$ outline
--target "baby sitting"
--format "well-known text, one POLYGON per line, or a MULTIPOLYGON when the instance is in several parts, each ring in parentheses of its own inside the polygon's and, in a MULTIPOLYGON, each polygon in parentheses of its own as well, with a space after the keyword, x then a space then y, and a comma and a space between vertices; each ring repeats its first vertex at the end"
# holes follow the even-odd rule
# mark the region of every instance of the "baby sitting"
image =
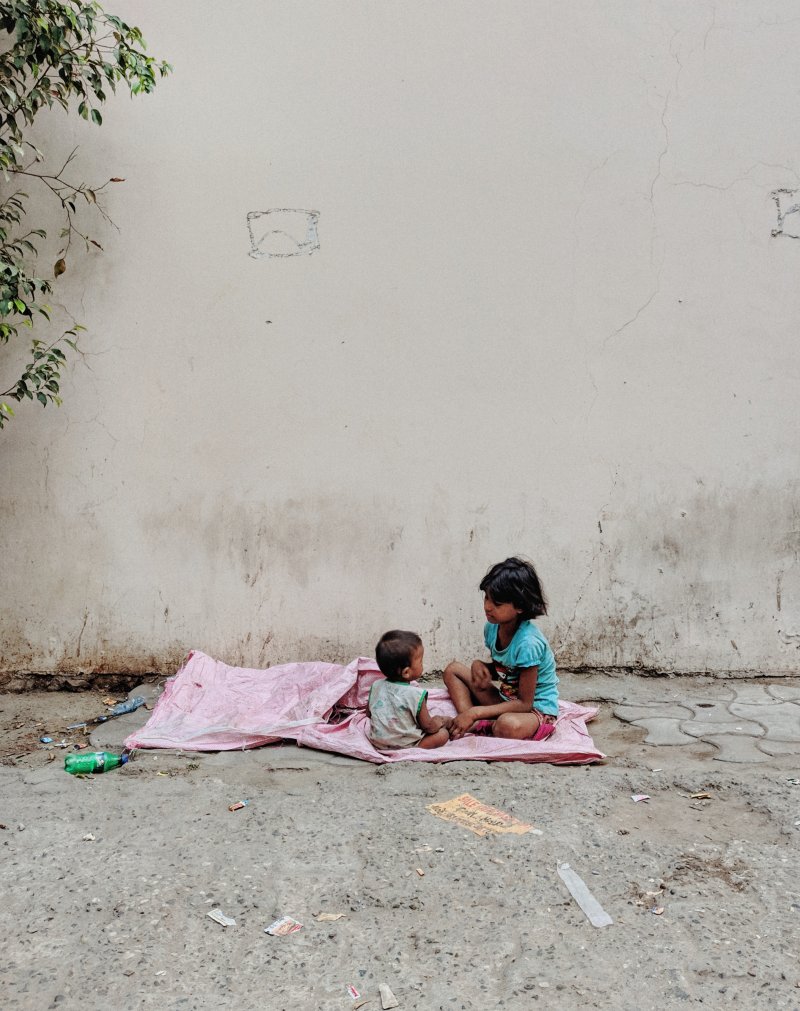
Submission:
POLYGON ((376 750, 387 751, 410 747, 417 747, 429 749, 441 747, 450 739, 451 718, 432 717, 427 708, 428 691, 409 684, 422 676, 424 648, 421 639, 416 633, 393 629, 382 636, 376 647, 376 661, 386 680, 378 680, 371 686, 368 703, 368 713, 371 723, 369 737, 376 750))

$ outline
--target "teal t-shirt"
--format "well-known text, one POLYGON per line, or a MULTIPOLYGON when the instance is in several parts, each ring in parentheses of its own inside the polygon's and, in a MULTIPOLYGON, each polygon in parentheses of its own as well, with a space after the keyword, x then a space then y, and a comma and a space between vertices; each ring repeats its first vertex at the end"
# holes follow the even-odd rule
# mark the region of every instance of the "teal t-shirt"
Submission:
POLYGON ((558 716, 558 682, 554 655, 545 637, 532 621, 523 621, 517 630, 508 646, 503 650, 497 650, 497 639, 498 625, 486 622, 484 630, 485 644, 489 650, 500 682, 497 688, 504 700, 509 701, 518 699, 519 670, 538 666, 538 678, 532 707, 545 714, 558 716))

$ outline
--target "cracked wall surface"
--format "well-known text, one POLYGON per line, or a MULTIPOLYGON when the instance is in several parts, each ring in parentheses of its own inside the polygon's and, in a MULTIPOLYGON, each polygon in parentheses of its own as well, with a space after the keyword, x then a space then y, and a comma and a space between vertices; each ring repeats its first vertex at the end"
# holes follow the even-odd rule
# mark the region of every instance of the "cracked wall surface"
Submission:
POLYGON ((63 384, 63 409, 22 408, 2 436, 4 511, 0 534, 5 614, 0 629, 0 671, 171 670, 189 647, 244 665, 368 654, 386 626, 418 628, 431 669, 482 652, 479 580, 490 564, 515 551, 536 559, 552 606, 542 624, 563 666, 795 674, 800 660, 800 521, 796 406, 800 252, 796 206, 800 177, 797 153, 800 21, 791 2, 613 5, 513 0, 378 5, 258 4, 232 15, 219 4, 163 5, 123 0, 117 13, 144 28, 151 51, 169 58, 177 72, 142 102, 110 102, 101 131, 53 113, 46 126, 51 151, 78 149, 86 178, 125 177, 107 193, 107 209, 121 231, 98 235, 106 253, 72 258, 54 296, 89 326, 82 357, 63 384), (244 223, 255 208, 317 208, 325 235, 312 255, 255 257, 244 223), (209 63, 231 69, 208 81, 209 63))

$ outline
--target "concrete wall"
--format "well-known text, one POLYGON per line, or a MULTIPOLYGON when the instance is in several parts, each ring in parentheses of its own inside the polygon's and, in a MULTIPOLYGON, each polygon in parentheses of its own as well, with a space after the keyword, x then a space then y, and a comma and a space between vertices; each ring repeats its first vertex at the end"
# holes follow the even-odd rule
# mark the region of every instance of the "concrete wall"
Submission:
MULTIPOLYGON (((107 208, 121 231, 95 230, 106 252, 71 258, 57 295, 90 330, 59 409, 23 408, 1 439, 4 670, 170 670, 190 646, 246 666, 368 653, 387 625, 418 628, 428 645, 428 667, 480 652, 482 612, 477 584, 490 563, 518 551, 536 560, 552 605, 543 625, 564 666, 638 666, 666 671, 797 673, 800 640, 800 528, 797 407, 800 214, 790 209, 800 188, 800 24, 794 2, 650 2, 415 0, 248 0, 243 2, 108 0, 110 9, 142 27, 153 54, 173 61, 176 73, 149 98, 112 102, 101 130, 54 115, 46 126, 53 156, 81 143, 79 168, 89 178, 126 177, 107 192, 107 208), (285 208, 319 212, 317 251, 303 253, 307 219, 294 223, 300 255, 254 257, 247 214, 285 208)), ((297 249, 286 236, 263 237, 277 218, 253 220, 255 251, 297 249)))

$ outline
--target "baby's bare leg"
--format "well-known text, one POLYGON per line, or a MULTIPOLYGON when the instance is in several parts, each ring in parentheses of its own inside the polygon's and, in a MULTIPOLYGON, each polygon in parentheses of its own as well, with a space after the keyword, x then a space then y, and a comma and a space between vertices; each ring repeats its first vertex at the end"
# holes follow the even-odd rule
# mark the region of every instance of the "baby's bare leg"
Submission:
POLYGON ((446 744, 450 739, 449 733, 445 728, 441 728, 440 730, 433 734, 426 735, 420 740, 416 746, 425 749, 432 749, 441 747, 446 744))

